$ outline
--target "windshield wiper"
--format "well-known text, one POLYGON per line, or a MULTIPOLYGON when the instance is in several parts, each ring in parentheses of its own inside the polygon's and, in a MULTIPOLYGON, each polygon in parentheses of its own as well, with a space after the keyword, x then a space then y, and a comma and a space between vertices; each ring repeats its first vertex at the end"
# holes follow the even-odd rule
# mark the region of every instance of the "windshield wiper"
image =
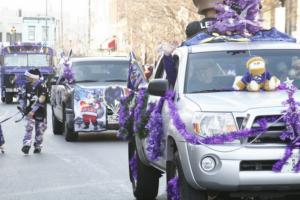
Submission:
POLYGON ((105 80, 105 82, 125 82, 128 80, 120 79, 112 79, 108 80, 105 80))
POLYGON ((208 90, 195 91, 189 92, 192 93, 207 93, 220 92, 224 92, 235 91, 237 90, 231 89, 212 89, 208 90))
POLYGON ((96 80, 79 80, 81 81, 76 81, 76 83, 84 83, 87 82, 85 83, 92 82, 99 82, 96 80))

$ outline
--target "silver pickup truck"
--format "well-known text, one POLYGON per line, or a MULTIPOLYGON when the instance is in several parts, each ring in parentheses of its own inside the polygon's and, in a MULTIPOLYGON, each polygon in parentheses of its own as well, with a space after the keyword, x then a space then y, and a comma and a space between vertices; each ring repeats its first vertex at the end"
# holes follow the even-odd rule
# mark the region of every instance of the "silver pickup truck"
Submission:
MULTIPOLYGON (((176 93, 174 102, 183 121, 188 131, 201 137, 208 137, 218 133, 223 133, 257 126, 256 119, 268 116, 280 116, 285 108, 282 102, 288 99, 286 91, 255 92, 241 91, 234 91, 232 87, 236 77, 244 75, 247 71, 246 62, 251 56, 259 56, 265 59, 268 71, 283 82, 289 77, 294 80, 294 84, 298 87, 300 86, 300 72, 299 62, 300 58, 300 45, 295 43, 267 41, 263 42, 234 42, 201 44, 188 47, 179 47, 172 54, 178 73, 175 85, 169 85, 164 68, 164 62, 159 62, 154 73, 154 79, 149 82, 148 89, 150 95, 148 102, 157 102, 159 96, 163 96, 167 89, 172 88, 176 93)), ((165 102, 162 109, 164 135, 161 146, 162 156, 153 162, 147 153, 148 138, 133 137, 129 142, 129 160, 136 152, 137 158, 137 180, 133 178, 130 172, 135 198, 144 200, 153 199, 157 196, 159 180, 162 173, 166 172, 167 182, 175 176, 179 177, 180 200, 204 200, 217 198, 222 199, 228 199, 235 197, 246 196, 264 198, 284 197, 284 199, 290 199, 300 191, 300 174, 292 171, 293 167, 298 160, 298 156, 292 157, 284 166, 281 172, 277 173, 272 171, 272 165, 283 157, 287 143, 280 140, 280 133, 286 129, 285 124, 279 122, 272 124, 260 138, 246 138, 221 145, 196 145, 188 143, 174 126, 169 114, 167 103, 165 102)), ((296 100, 300 100, 300 94, 298 91, 295 95, 296 100)), ((298 151, 294 150, 295 155, 298 155, 298 151)))

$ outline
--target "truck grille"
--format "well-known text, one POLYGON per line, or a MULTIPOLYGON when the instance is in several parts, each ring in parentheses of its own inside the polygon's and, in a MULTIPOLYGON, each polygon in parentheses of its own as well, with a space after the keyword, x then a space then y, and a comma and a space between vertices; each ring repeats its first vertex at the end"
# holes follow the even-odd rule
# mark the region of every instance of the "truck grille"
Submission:
MULTIPOLYGON (((274 115, 276 116, 260 116, 256 117, 252 126, 252 128, 256 128, 260 126, 259 125, 257 122, 261 119, 264 118, 268 121, 269 127, 266 133, 265 133, 252 143, 253 144, 286 144, 289 142, 287 141, 282 141, 280 138, 281 133, 286 130, 286 126, 283 120, 281 119, 275 123, 273 122, 277 120, 282 116, 278 115, 274 115)), ((255 138, 256 137, 249 137, 248 140, 248 142, 252 142, 255 138)))
POLYGON ((276 162, 276 160, 266 160, 262 161, 241 161, 240 166, 240 171, 271 171, 273 166, 276 162))
POLYGON ((4 78, 4 86, 7 87, 14 87, 15 85, 15 81, 12 85, 11 80, 15 79, 16 75, 12 74, 7 74, 9 75, 5 75, 4 78))

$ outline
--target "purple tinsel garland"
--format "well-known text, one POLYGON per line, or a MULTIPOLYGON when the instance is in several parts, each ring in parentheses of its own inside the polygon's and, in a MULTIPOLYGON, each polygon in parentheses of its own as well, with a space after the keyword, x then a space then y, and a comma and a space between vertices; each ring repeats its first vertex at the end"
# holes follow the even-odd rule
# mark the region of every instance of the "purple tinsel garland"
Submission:
POLYGON ((122 138, 123 139, 128 139, 129 136, 128 127, 129 129, 128 125, 133 118, 133 113, 131 109, 130 110, 129 105, 132 100, 134 96, 134 92, 130 92, 127 96, 123 97, 120 102, 120 108, 118 113, 119 115, 119 121, 120 127, 118 133, 118 137, 122 138))
POLYGON ((130 160, 129 163, 130 169, 132 176, 136 182, 138 176, 137 169, 138 171, 137 167, 138 169, 137 162, 137 154, 136 151, 130 160))
POLYGON ((134 133, 140 136, 141 137, 145 137, 146 135, 147 134, 143 132, 144 126, 145 126, 147 122, 144 122, 146 116, 144 115, 147 115, 147 106, 148 94, 146 89, 144 88, 143 88, 139 90, 138 95, 136 99, 136 106, 134 110, 134 118, 133 129, 134 133))
POLYGON ((168 195, 168 199, 173 200, 180 200, 180 196, 179 183, 179 176, 178 178, 177 176, 172 179, 168 181, 167 191, 168 195))
POLYGON ((235 140, 259 135, 267 130, 267 125, 268 121, 263 118, 256 122, 260 125, 258 128, 250 129, 245 129, 224 134, 203 138, 191 133, 187 130, 185 125, 178 113, 175 103, 173 102, 173 98, 175 94, 173 91, 167 91, 165 97, 162 97, 156 107, 155 111, 151 115, 149 121, 146 128, 149 129, 149 133, 147 150, 147 154, 150 160, 156 160, 162 155, 161 148, 163 135, 162 124, 162 119, 161 114, 157 111, 161 112, 162 106, 165 100, 167 101, 169 109, 169 115, 172 120, 173 124, 183 138, 188 142, 192 144, 223 144, 227 142, 231 142, 235 140))
MULTIPOLYGON (((285 153, 283 158, 275 163, 273 167, 273 171, 277 172, 281 171, 284 165, 292 155, 293 151, 295 148, 299 148, 300 136, 300 111, 299 109, 300 103, 295 100, 294 97, 295 92, 296 93, 297 89, 294 85, 290 84, 291 85, 284 85, 284 89, 286 89, 288 94, 288 100, 282 103, 287 106, 289 107, 283 113, 283 120, 287 126, 287 130, 282 132, 281 137, 280 135, 281 140, 285 141, 288 140, 289 142, 285 150, 285 153)), ((295 166, 293 170, 296 172, 300 172, 300 159, 295 166)))
MULTIPOLYGON (((245 129, 224 134, 203 138, 196 135, 192 133, 188 132, 184 123, 178 113, 176 106, 173 101, 172 98, 167 98, 168 105, 170 110, 169 115, 174 125, 178 131, 189 143, 196 144, 223 144, 227 142, 231 142, 237 139, 245 138, 259 135, 260 134, 267 130, 267 120, 263 119, 259 120, 258 122, 260 126, 258 128, 250 129, 245 129)), ((170 91, 166 93, 169 97, 174 95, 174 92, 170 91)))
POLYGON ((216 19, 209 30, 211 32, 215 31, 221 34, 228 34, 232 35, 233 34, 246 35, 247 33, 254 34, 262 29, 261 24, 261 20, 259 19, 260 11, 260 6, 261 0, 226 0, 216 5, 216 9, 218 12, 216 19))
MULTIPOLYGON (((161 112, 164 101, 166 101, 169 109, 169 116, 180 135, 188 142, 192 144, 223 144, 227 142, 231 142, 237 139, 255 137, 267 131, 268 127, 268 123, 272 123, 278 120, 285 123, 288 128, 286 131, 283 131, 280 137, 283 140, 287 140, 291 143, 286 147, 284 157, 273 165, 273 171, 280 172, 282 168, 291 156, 294 149, 300 147, 300 111, 299 109, 300 103, 295 101, 294 96, 297 89, 294 85, 285 85, 287 84, 281 86, 281 90, 286 90, 288 94, 288 100, 282 103, 288 107, 283 113, 283 119, 279 116, 271 116, 261 117, 255 121, 259 124, 259 128, 245 129, 224 134, 211 136, 212 137, 201 137, 189 132, 186 127, 180 116, 173 100, 175 93, 172 91, 167 91, 165 97, 162 97, 154 109, 150 116, 149 121, 146 127, 149 131, 147 153, 150 160, 157 160, 161 155, 161 148, 163 135, 162 124, 162 119, 161 112)), ((294 168, 295 173, 300 171, 300 159, 294 168)), ((139 101, 143 102, 141 98, 139 101)))
POLYGON ((158 159, 161 156, 162 152, 161 148, 161 144, 163 137, 162 116, 161 112, 163 104, 166 98, 162 97, 161 97, 159 101, 154 108, 153 112, 151 114, 147 126, 146 124, 146 129, 148 129, 149 133, 147 149, 147 153, 149 157, 149 159, 153 161, 158 159))

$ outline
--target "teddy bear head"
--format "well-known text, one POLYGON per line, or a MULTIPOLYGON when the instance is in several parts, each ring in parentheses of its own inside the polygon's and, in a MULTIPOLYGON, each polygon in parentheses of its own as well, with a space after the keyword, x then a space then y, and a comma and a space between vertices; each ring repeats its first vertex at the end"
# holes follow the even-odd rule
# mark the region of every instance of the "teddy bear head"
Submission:
POLYGON ((247 61, 246 65, 248 69, 250 74, 253 76, 257 76, 261 75, 266 72, 266 65, 265 61, 262 57, 256 56, 251 58, 247 61))

